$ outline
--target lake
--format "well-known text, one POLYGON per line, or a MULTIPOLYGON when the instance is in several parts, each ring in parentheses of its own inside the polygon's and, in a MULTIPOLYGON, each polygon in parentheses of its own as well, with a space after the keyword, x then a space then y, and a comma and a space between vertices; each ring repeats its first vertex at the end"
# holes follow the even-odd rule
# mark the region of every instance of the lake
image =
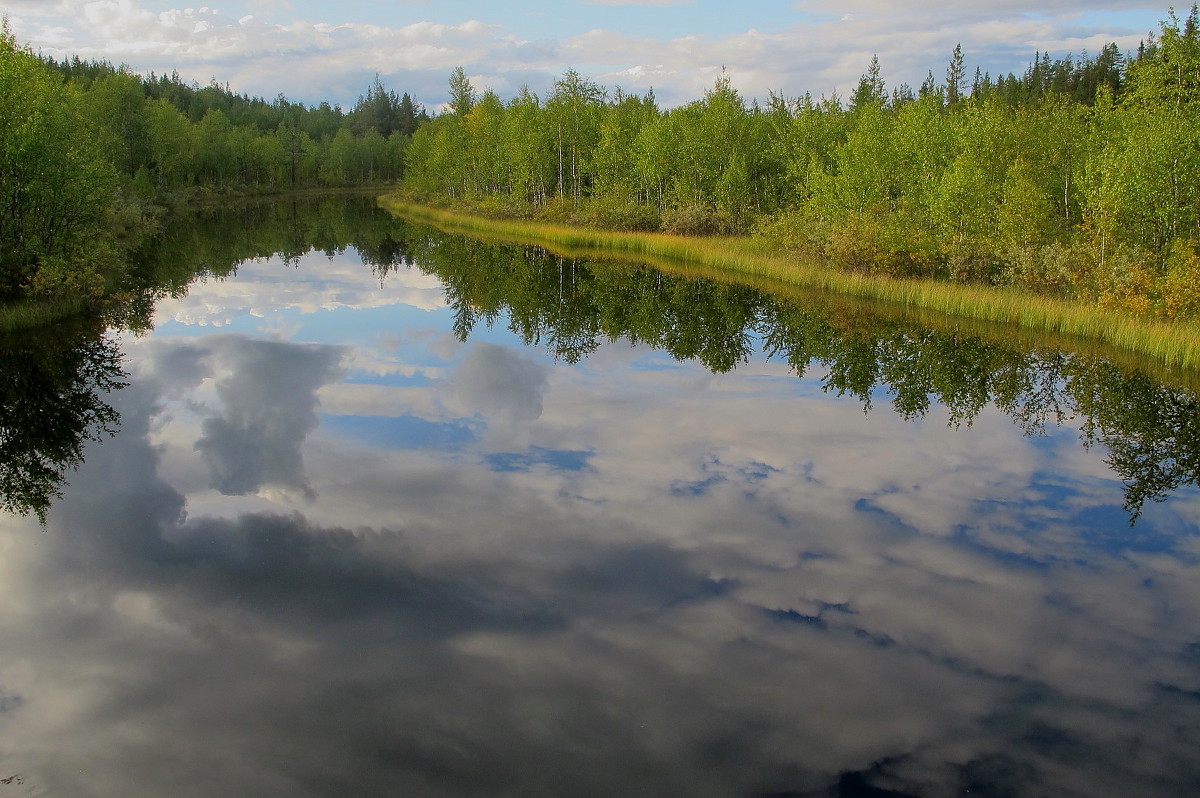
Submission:
POLYGON ((367 199, 347 197, 241 205, 173 221, 139 254, 125 304, 108 318, 0 340, 6 385, 0 409, 0 586, 0 796, 1057 796, 1200 795, 1200 379, 1073 343, 810 294, 771 292, 697 276, 458 238, 388 217, 367 199))

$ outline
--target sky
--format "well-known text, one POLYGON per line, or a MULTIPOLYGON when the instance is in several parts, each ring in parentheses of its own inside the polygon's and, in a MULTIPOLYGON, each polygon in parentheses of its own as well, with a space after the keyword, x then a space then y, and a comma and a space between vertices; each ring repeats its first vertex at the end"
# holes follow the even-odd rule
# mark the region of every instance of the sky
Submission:
POLYGON ((18 40, 47 56, 103 59, 141 71, 171 72, 205 85, 214 79, 237 92, 270 99, 280 94, 312 105, 326 100, 349 109, 378 74, 388 88, 411 94, 433 112, 445 104, 447 76, 461 64, 477 89, 491 89, 507 100, 523 86, 543 95, 569 67, 609 89, 641 94, 652 88, 661 106, 669 107, 700 98, 724 69, 743 96, 766 100, 770 91, 786 96, 848 94, 876 54, 888 86, 919 85, 930 70, 940 80, 955 44, 962 44, 970 74, 977 67, 993 74, 1023 71, 1036 51, 1057 57, 1095 51, 1110 41, 1130 52, 1168 15, 1168 7, 1141 6, 1126 0, 1062 0, 1051 5, 1002 0, 899 2, 867 0, 495 0, 218 0, 212 5, 182 5, 175 0, 0 0, 0 9, 18 40))

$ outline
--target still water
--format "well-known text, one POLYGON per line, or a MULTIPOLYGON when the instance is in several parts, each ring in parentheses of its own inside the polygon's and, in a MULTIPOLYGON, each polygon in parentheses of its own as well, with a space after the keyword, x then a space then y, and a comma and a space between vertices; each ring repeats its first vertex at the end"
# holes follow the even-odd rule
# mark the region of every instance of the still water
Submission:
POLYGON ((917 323, 831 298, 776 298, 745 287, 449 237, 389 218, 361 200, 246 207, 174 224, 146 253, 121 318, 0 341, 6 385, 0 415, 0 487, 12 512, 0 515, 0 796, 1187 796, 1200 791, 1200 405, 1188 377, 986 331, 917 323))

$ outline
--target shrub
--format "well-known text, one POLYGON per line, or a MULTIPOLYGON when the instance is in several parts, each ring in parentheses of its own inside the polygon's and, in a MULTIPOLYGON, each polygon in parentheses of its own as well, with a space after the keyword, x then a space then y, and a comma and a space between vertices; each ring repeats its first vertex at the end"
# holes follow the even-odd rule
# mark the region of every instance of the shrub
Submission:
POLYGON ((692 205, 679 208, 669 208, 663 211, 661 226, 663 232, 680 235, 701 236, 717 235, 729 232, 730 226, 728 218, 710 208, 700 205, 692 205))
POLYGON ((1003 254, 1003 269, 998 282, 1014 284, 1040 293, 1069 294, 1080 285, 1081 277, 1091 273, 1092 269, 1087 262, 1087 255, 1079 249, 1060 242, 1043 245, 1021 243, 1010 246, 1003 254))
POLYGON ((659 230, 663 220, 655 207, 647 205, 642 205, 622 200, 599 198, 593 198, 585 208, 590 225, 603 229, 624 231, 647 232, 659 230))
POLYGON ((1094 271, 1094 288, 1098 305, 1103 308, 1128 311, 1138 314, 1148 314, 1153 308, 1153 297, 1155 293, 1156 271, 1152 265, 1153 258, 1149 252, 1129 245, 1114 246, 1107 254, 1102 265, 1098 264, 1094 271))
POLYGON ((1200 257, 1197 253, 1197 242, 1193 240, 1175 240, 1167 254, 1165 274, 1159 280, 1162 314, 1170 318, 1200 317, 1200 257))
POLYGON ((56 299, 68 298, 87 299, 96 299, 103 295, 105 287, 105 279, 95 263, 77 262, 68 262, 64 257, 48 256, 42 260, 29 285, 29 293, 34 296, 56 299))

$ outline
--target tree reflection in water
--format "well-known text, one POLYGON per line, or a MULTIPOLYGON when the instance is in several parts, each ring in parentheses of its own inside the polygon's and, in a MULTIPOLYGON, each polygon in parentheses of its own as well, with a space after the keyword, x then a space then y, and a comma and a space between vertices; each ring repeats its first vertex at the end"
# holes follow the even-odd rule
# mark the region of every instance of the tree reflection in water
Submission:
POLYGON ((726 372, 749 360, 759 340, 766 356, 786 361, 800 377, 815 366, 824 371, 824 390, 859 398, 868 412, 881 389, 890 397, 893 408, 908 420, 925 416, 935 404, 946 407, 951 425, 968 424, 989 404, 1008 414, 1027 434, 1040 434, 1050 425, 1075 416, 1083 420, 1082 444, 1107 449, 1106 461, 1125 483, 1124 508, 1135 523, 1147 501, 1164 501, 1175 489, 1200 481, 1200 401, 1195 390, 1160 383, 1143 371, 1123 368, 1103 358, 1044 347, 1026 348, 1015 343, 864 311, 862 307, 832 297, 803 302, 774 296, 750 287, 697 278, 668 275, 654 269, 566 258, 529 246, 483 244, 426 230, 419 235, 409 234, 416 265, 444 281, 448 300, 456 312, 455 332, 464 342, 477 323, 493 324, 504 317, 526 344, 543 344, 568 363, 578 362, 607 341, 627 340, 665 350, 679 360, 698 360, 714 373, 726 372))
POLYGON ((183 294, 197 274, 207 277, 147 341, 106 335, 101 321, 3 341, 5 391, 0 418, 6 507, 42 517, 67 478, 72 482, 36 536, 34 522, 8 519, 2 546, 0 772, 63 785, 56 794, 161 794, 883 795, 1193 795, 1200 707, 1196 700, 1195 492, 1125 530, 1113 481, 1079 445, 1094 446, 1125 479, 1128 517, 1197 479, 1197 394, 1182 375, 1162 375, 1003 330, 923 321, 829 296, 788 297, 629 265, 565 258, 532 247, 489 245, 400 224, 359 201, 288 201, 179 219, 143 251, 114 326, 149 327, 157 296, 183 294), (504 325, 578 370, 479 328, 504 325), (409 272, 373 306, 375 283, 410 268, 440 277, 450 312, 434 279, 409 272), (359 251, 324 269, 314 252, 359 251), (668 370, 654 347, 690 364, 668 370), (279 250, 280 262, 238 266, 279 250), (483 438, 515 427, 529 436, 483 438), (812 397, 821 388, 850 402, 812 397))
POLYGON ((6 509, 22 515, 35 514, 43 523, 53 499, 61 495, 61 486, 70 471, 81 463, 85 443, 115 434, 120 421, 118 413, 104 400, 107 393, 125 387, 120 350, 95 322, 81 321, 21 335, 0 337, 0 372, 6 378, 0 382, 0 501, 6 509))
MULTIPOLYGON (((869 412, 881 389, 904 418, 919 419, 937 404, 946 407, 951 425, 968 424, 989 404, 1004 411, 1029 435, 1072 416, 1082 419, 1082 444, 1106 449, 1107 462, 1125 483, 1124 507, 1133 523, 1148 501, 1162 501, 1175 490, 1200 480, 1200 402, 1194 389, 1163 384, 1145 372, 1121 367, 1101 357, 1015 343, 874 313, 846 300, 781 298, 748 286, 667 274, 652 268, 562 257, 533 246, 485 243, 398 221, 362 197, 334 197, 221 207, 173 219, 138 251, 121 306, 109 309, 108 320, 125 329, 147 329, 157 298, 182 295, 197 277, 235 277, 239 263, 280 253, 288 263, 315 249, 331 256, 353 247, 383 282, 392 271, 416 267, 441 279, 455 315, 454 333, 464 341, 479 322, 491 325, 503 320, 528 345, 543 345, 568 364, 583 360, 607 341, 646 344, 723 374, 748 361, 758 345, 768 357, 786 361, 798 376, 820 367, 825 391, 857 397, 869 412)), ((119 419, 101 396, 123 385, 119 352, 98 320, 0 340, 5 380, 0 419, 0 492, 9 510, 43 517, 67 473, 78 464, 84 441, 111 434, 119 419)))

